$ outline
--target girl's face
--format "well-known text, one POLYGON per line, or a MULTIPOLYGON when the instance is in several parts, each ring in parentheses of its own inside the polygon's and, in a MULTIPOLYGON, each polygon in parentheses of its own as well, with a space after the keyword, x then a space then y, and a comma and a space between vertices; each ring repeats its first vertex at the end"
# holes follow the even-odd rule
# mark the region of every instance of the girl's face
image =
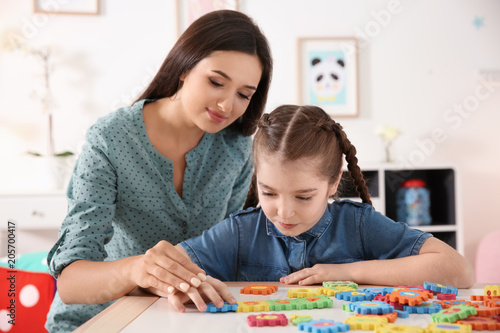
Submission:
POLYGON ((257 182, 260 204, 266 216, 278 229, 281 233, 287 236, 297 236, 313 227, 324 214, 329 199, 336 191, 338 183, 330 185, 327 180, 318 177, 316 173, 318 161, 307 159, 283 162, 281 158, 267 156, 259 158, 257 172, 257 182))
POLYGON ((186 121, 211 134, 217 132, 228 126, 244 114, 259 83, 262 73, 262 67, 258 56, 234 51, 215 51, 209 56, 200 61, 192 70, 181 76, 182 87, 177 93, 180 98, 186 121))

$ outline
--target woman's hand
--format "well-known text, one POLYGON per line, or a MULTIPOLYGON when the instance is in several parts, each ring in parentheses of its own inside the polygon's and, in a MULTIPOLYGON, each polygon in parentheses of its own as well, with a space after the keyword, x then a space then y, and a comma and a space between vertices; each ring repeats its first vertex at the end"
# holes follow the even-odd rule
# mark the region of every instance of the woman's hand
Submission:
POLYGON ((217 279, 208 276, 205 282, 202 282, 198 288, 191 288, 186 292, 175 291, 170 295, 168 297, 168 301, 178 312, 184 312, 185 308, 184 304, 190 300, 195 304, 199 311, 204 312, 207 308, 205 301, 214 303, 217 308, 221 308, 224 304, 224 301, 230 304, 234 304, 237 302, 233 295, 230 292, 226 284, 217 279))
POLYGON ((281 283, 289 284, 310 285, 316 284, 320 284, 324 281, 333 280, 349 280, 343 276, 340 269, 341 265, 337 264, 317 264, 312 267, 303 269, 299 271, 293 273, 287 276, 280 278, 281 283), (335 272, 335 275, 332 273, 335 272))
POLYGON ((151 290, 158 290, 160 295, 171 294, 177 289, 186 293, 192 287, 196 288, 200 286, 201 282, 206 280, 206 273, 190 260, 188 256, 184 254, 176 247, 166 241, 161 241, 151 249, 148 249, 144 255, 137 256, 132 271, 132 279, 139 287, 151 290))

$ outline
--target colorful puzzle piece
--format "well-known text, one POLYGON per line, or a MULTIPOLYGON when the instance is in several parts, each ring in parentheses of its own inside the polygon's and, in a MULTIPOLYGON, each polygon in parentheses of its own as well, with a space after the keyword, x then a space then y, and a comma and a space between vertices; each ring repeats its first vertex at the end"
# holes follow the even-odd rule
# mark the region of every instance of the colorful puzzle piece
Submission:
POLYGON ((409 316, 409 312, 405 311, 395 310, 396 314, 397 312, 398 318, 408 318, 409 316))
POLYGON ((318 296, 322 294, 323 288, 290 288, 287 293, 287 297, 290 298, 298 298, 311 297, 318 296))
POLYGON ((207 312, 213 313, 220 312, 233 312, 237 311, 238 305, 239 304, 232 304, 224 303, 224 304, 221 308, 217 308, 213 303, 207 303, 207 309, 204 311, 207 312))
POLYGON ((347 301, 355 302, 360 301, 368 301, 372 300, 375 296, 375 295, 368 291, 367 292, 363 291, 346 291, 348 292, 335 293, 335 298, 347 301))
POLYGON ((290 320, 292 323, 292 324, 296 326, 301 323, 306 322, 312 321, 312 317, 307 315, 303 315, 294 314, 290 315, 290 320))
POLYGON ((348 281, 324 281, 323 283, 323 287, 349 287, 354 289, 358 289, 358 284, 354 283, 356 282, 348 281))
POLYGON ((238 302, 238 307, 236 312, 253 312, 266 311, 270 311, 270 306, 269 302, 265 301, 241 301, 243 302, 238 302))
POLYGON ((483 301, 483 303, 485 306, 494 308, 495 307, 500 307, 500 299, 487 299, 483 301))
POLYGON ((456 300, 456 295, 452 293, 440 293, 437 295, 437 299, 440 300, 456 300))
POLYGON ((392 302, 398 302, 402 304, 407 304, 411 306, 418 305, 423 303, 423 301, 428 301, 429 297, 427 292, 414 289, 415 290, 407 289, 403 289, 394 291, 386 295, 386 299, 392 302))
POLYGON ((484 288, 484 295, 487 296, 500 296, 500 285, 489 285, 484 288))
POLYGON ((404 311, 406 311, 411 314, 411 313, 422 314, 429 314, 436 313, 442 310, 442 306, 438 303, 422 303, 422 304, 414 306, 407 306, 409 305, 404 306, 404 311))
POLYGON ((387 324, 385 325, 379 326, 375 328, 375 333, 393 333, 398 332, 417 333, 424 333, 425 331, 423 328, 415 326, 400 325, 392 324, 387 324))
POLYGON ((251 284, 241 289, 240 292, 242 294, 266 295, 271 294, 277 291, 278 290, 278 286, 274 285, 258 284, 251 284))
POLYGON ((425 331, 425 332, 432 333, 469 333, 473 330, 472 329, 470 325, 466 325, 449 323, 444 324, 442 323, 433 323, 429 324, 425 331))
POLYGON ((237 312, 247 312, 270 311, 284 311, 308 309, 331 307, 333 306, 333 300, 326 296, 320 295, 322 296, 290 299, 275 300, 255 301, 248 301, 238 302, 237 312))
POLYGON ((473 330, 487 330, 491 331, 496 330, 500 330, 500 322, 492 318, 476 318, 468 317, 470 318, 461 319, 456 322, 457 324, 470 325, 471 325, 473 330))
POLYGON ((366 314, 364 315, 359 313, 354 316, 359 317, 379 317, 387 318, 388 322, 390 323, 394 323, 398 317, 398 314, 395 312, 390 312, 392 313, 382 314, 366 314))
POLYGON ((456 295, 458 294, 458 290, 457 288, 452 286, 429 282, 425 281, 424 284, 424 288, 438 293, 452 293, 456 295))
POLYGON ((479 317, 490 317, 495 316, 500 314, 500 307, 479 307, 481 308, 476 308, 477 311, 476 316, 479 317))
POLYGON ((260 327, 267 326, 287 326, 288 324, 288 320, 286 316, 282 314, 261 314, 259 315, 249 315, 247 318, 247 322, 249 326, 256 326, 260 327))
POLYGON ((357 289, 349 287, 323 287, 322 290, 322 294, 329 296, 335 296, 336 293, 351 291, 357 290, 357 289))
POLYGON ((374 296, 381 295, 382 295, 383 292, 385 288, 383 287, 366 287, 368 288, 363 288, 362 291, 369 292, 373 294, 374 296))
POLYGON ((479 307, 479 305, 465 300, 451 300, 447 301, 435 301, 433 302, 441 305, 443 309, 447 309, 453 306, 460 305, 467 305, 477 307, 475 308, 479 307))
POLYGON ((467 305, 457 305, 446 309, 444 309, 439 312, 430 315, 434 323, 435 322, 443 322, 454 323, 459 319, 463 319, 473 315, 477 314, 477 311, 475 307, 467 305))
POLYGON ((351 330, 374 330, 377 326, 384 325, 388 323, 388 319, 384 317, 380 317, 372 316, 371 317, 365 316, 357 317, 359 316, 351 316, 344 321, 345 324, 348 324, 351 330))
POLYGON ((338 322, 334 322, 333 320, 319 319, 321 320, 315 320, 308 322, 298 324, 298 330, 301 331, 317 333, 328 333, 345 332, 349 330, 349 325, 338 322))
POLYGON ((386 303, 379 301, 364 301, 360 302, 350 303, 349 306, 352 311, 363 314, 377 314, 394 312, 394 307, 386 303))

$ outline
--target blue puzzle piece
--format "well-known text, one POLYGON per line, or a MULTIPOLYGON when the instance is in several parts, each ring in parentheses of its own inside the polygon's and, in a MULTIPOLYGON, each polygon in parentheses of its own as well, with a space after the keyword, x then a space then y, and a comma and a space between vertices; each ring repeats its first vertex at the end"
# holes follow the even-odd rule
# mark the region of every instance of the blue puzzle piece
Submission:
POLYGON ((409 313, 426 314, 430 314, 438 312, 442 310, 442 308, 441 304, 437 303, 425 303, 425 302, 420 305, 412 306, 405 305, 403 309, 409 313))
POLYGON ((302 331, 316 333, 330 333, 345 332, 349 330, 350 328, 349 324, 344 324, 340 322, 335 322, 332 320, 321 319, 319 320, 315 320, 308 322, 301 323, 297 326, 299 331, 302 331))
POLYGON ((238 304, 232 304, 224 303, 224 304, 221 308, 217 308, 213 303, 207 303, 207 309, 204 311, 207 312, 213 313, 220 312, 236 312, 238 307, 238 304))
POLYGON ((447 285, 436 283, 424 281, 424 288, 438 293, 451 293, 457 295, 458 295, 458 289, 455 287, 447 285))

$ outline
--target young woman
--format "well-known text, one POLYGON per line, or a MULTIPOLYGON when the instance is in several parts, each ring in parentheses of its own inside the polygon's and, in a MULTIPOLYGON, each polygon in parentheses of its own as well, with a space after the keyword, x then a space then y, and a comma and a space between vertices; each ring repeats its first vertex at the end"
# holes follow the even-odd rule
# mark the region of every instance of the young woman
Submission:
POLYGON ((187 293, 176 292, 169 297, 169 302, 180 311, 184 310, 183 303, 191 298, 201 311, 205 309, 204 301, 199 292, 205 293, 219 307, 226 301, 232 304, 235 300, 221 281, 278 281, 289 284, 311 285, 330 280, 350 280, 362 284, 385 285, 422 285, 424 281, 437 282, 463 288, 470 287, 474 279, 473 269, 466 259, 452 248, 428 233, 409 228, 405 223, 397 223, 375 211, 357 161, 355 147, 351 144, 341 126, 319 107, 284 105, 263 116, 254 139, 253 152, 255 178, 248 199, 248 204, 255 207, 260 201, 260 207, 238 212, 195 238, 184 241, 178 246, 210 276, 198 289, 191 288, 187 293), (344 158, 363 203, 339 199, 330 204, 328 199, 336 194, 341 177, 344 158))
POLYGON ((266 101, 272 70, 272 61, 269 46, 265 37, 249 17, 237 11, 216 11, 208 14, 195 21, 177 41, 150 85, 134 105, 120 109, 100 119, 87 132, 87 140, 76 166, 67 193, 69 205, 68 213, 60 229, 59 239, 48 255, 50 271, 57 279, 58 290, 48 316, 47 328, 50 332, 71 331, 102 310, 112 301, 128 293, 138 286, 159 293, 196 287, 206 278, 204 272, 170 245, 195 236, 242 207, 250 184, 252 167, 250 135, 254 133, 266 101))

